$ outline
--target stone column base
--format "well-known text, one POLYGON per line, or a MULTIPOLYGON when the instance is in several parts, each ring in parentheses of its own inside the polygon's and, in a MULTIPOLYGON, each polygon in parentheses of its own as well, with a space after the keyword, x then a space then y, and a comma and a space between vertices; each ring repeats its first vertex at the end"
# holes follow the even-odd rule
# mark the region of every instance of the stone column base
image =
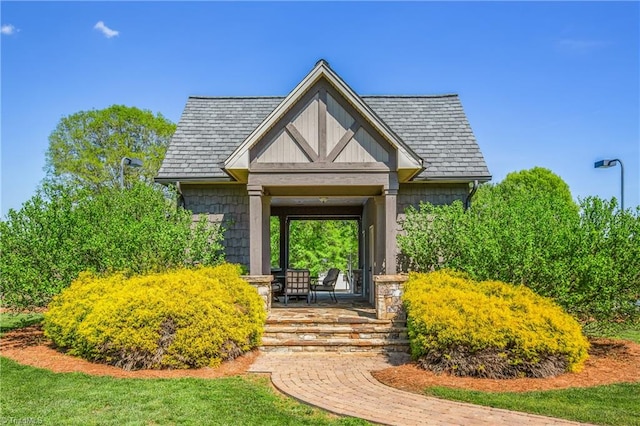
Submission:
POLYGON ((274 277, 270 275, 246 275, 241 277, 243 279, 256 289, 258 293, 263 300, 266 312, 269 313, 271 309, 272 293, 271 283, 274 277))
POLYGON ((406 319, 406 315, 401 298, 402 297, 404 284, 408 280, 408 275, 377 275, 373 277, 374 283, 376 316, 378 319, 395 320, 401 321, 406 319))

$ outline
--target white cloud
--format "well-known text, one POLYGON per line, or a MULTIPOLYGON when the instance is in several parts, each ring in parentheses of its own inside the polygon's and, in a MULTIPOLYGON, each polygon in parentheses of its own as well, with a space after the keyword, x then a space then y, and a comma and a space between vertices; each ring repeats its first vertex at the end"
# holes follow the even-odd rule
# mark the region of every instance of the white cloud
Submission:
POLYGON ((12 35, 16 32, 18 31, 13 25, 9 24, 3 24, 0 29, 0 33, 4 35, 12 35))
POLYGON ((115 30, 112 29, 106 26, 103 21, 99 21, 95 24, 94 29, 98 30, 104 34, 107 38, 111 38, 119 35, 119 31, 115 30))

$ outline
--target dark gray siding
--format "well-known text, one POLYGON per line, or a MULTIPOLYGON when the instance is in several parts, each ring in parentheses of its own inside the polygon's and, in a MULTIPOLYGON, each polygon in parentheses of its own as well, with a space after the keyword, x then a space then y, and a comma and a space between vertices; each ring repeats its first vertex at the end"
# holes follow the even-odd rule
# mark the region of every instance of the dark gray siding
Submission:
MULTIPOLYGON (((249 263, 249 200, 245 184, 220 184, 218 185, 182 185, 182 192, 185 202, 185 207, 195 214, 208 214, 210 221, 220 223, 226 228, 224 243, 227 261, 244 265, 248 267, 249 263)), ((397 217, 399 224, 404 220, 404 211, 410 205, 418 207, 421 201, 427 201, 437 205, 449 204, 456 200, 464 201, 469 191, 469 186, 465 184, 400 184, 397 200, 397 217)), ((375 203, 371 198, 364 206, 362 224, 364 233, 364 255, 363 264, 368 263, 369 237, 368 230, 369 226, 375 223, 375 203)), ((400 255, 398 265, 402 269, 402 263, 400 255)), ((402 232, 400 224, 398 231, 402 232)))
MULTIPOLYGON (((464 202, 470 190, 469 184, 400 184, 397 200, 397 210, 398 234, 403 234, 402 223, 405 219, 405 209, 410 206, 418 208, 421 202, 429 202, 435 205, 441 205, 450 204, 457 200, 464 202)), ((408 272, 411 263, 409 258, 401 252, 398 246, 397 263, 398 272, 408 272)))
POLYGON ((246 185, 232 184, 234 185, 213 185, 187 186, 183 185, 182 192, 185 202, 185 207, 195 214, 209 214, 209 221, 221 223, 226 229, 224 243, 227 261, 249 266, 249 198, 247 192, 246 185))
POLYGON ((397 212, 399 216, 404 214, 405 209, 410 205, 417 208, 422 200, 424 202, 429 202, 435 205, 451 204, 453 201, 458 200, 464 202, 470 190, 469 185, 465 183, 461 184, 413 184, 400 184, 397 200, 397 212))

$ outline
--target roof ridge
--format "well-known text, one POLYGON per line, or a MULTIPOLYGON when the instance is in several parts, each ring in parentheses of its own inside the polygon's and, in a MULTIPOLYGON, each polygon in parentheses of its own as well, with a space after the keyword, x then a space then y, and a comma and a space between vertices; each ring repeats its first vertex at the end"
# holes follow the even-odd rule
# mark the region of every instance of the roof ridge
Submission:
MULTIPOLYGON (((388 95, 358 95, 362 98, 436 98, 459 97, 459 94, 455 93, 445 93, 446 94, 410 95, 388 95)), ((277 96, 273 95, 263 96, 219 96, 197 95, 189 95, 188 97, 191 99, 284 99, 287 95, 277 96)))
POLYGON ((434 98, 455 97, 459 97, 459 94, 455 93, 445 93, 445 94, 411 95, 360 95, 360 97, 365 98, 434 98))
POLYGON ((188 95, 189 99, 282 99, 286 96, 218 96, 196 95, 188 95))

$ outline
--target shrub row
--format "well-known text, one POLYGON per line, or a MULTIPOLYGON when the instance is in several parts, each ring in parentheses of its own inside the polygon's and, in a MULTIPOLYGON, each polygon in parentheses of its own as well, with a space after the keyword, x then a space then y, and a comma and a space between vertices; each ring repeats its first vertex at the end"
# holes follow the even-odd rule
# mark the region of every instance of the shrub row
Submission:
POLYGON ((163 273, 127 278, 122 275, 99 277, 84 273, 50 303, 44 322, 45 333, 59 348, 91 361, 114 365, 126 369, 167 368, 194 368, 217 365, 222 361, 231 359, 259 345, 266 315, 262 300, 254 289, 239 276, 239 266, 225 264, 213 268, 205 267, 194 270, 184 269, 163 273))
POLYGON ((408 315, 408 326, 412 355, 425 368, 438 372, 445 371, 456 375, 498 378, 525 377, 547 377, 567 371, 580 371, 587 356, 588 344, 577 322, 549 299, 537 295, 525 286, 515 286, 495 281, 475 282, 463 274, 442 270, 426 274, 413 272, 405 287, 404 300, 408 315))
POLYGON ((75 190, 70 187, 46 184, 18 211, 10 210, 5 221, 0 221, 0 295, 4 306, 23 308, 46 305, 52 297, 70 284, 82 270, 99 274, 118 272, 142 274, 195 264, 216 265, 225 260, 222 244, 223 230, 219 225, 211 225, 203 220, 194 226, 191 212, 175 206, 175 201, 169 200, 163 190, 138 182, 129 189, 107 188, 97 194, 75 190))
POLYGON ((495 280, 526 285, 542 296, 550 297, 582 321, 603 320, 631 320, 640 316, 636 302, 640 297, 640 209, 622 211, 614 200, 609 201, 591 197, 582 200, 579 206, 573 202, 567 185, 558 177, 546 169, 535 168, 531 170, 511 174, 500 184, 481 186, 470 209, 465 211, 461 202, 439 206, 423 203, 419 209, 408 207, 403 227, 405 234, 397 238, 402 251, 405 270, 424 272, 442 268, 447 268, 468 272, 475 280, 495 280))

